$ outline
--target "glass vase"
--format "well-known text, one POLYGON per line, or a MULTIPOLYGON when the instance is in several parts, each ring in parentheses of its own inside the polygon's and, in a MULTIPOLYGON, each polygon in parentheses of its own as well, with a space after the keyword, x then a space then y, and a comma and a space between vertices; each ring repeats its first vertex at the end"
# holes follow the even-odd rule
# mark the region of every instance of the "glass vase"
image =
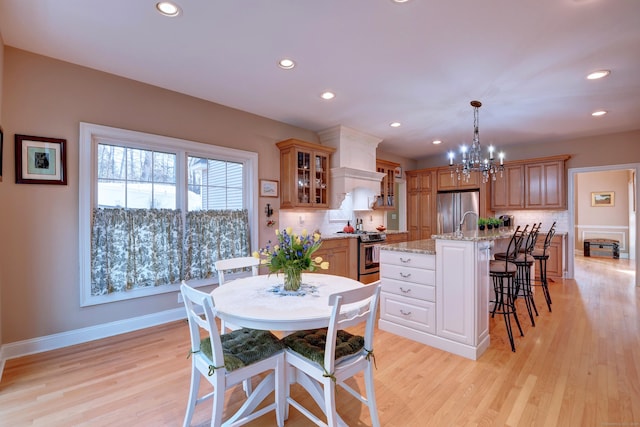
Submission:
POLYGON ((296 266, 288 266, 283 268, 284 278, 284 289, 287 291, 298 291, 301 285, 301 280, 302 270, 296 266))

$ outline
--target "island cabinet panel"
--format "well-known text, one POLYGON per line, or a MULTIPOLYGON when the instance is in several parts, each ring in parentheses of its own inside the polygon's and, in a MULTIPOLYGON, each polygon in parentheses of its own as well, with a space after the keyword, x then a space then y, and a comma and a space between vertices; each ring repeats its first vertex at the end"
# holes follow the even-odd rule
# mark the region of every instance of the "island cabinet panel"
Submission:
POLYGON ((383 330, 465 357, 475 360, 489 347, 489 273, 490 241, 468 241, 435 239, 429 246, 425 240, 401 244, 381 250, 381 303, 379 327, 383 330), (420 246, 427 248, 420 252, 420 246))
POLYGON ((436 244, 437 259, 436 270, 437 332, 439 336, 477 348, 482 347, 484 341, 488 347, 489 327, 489 273, 490 243, 483 241, 475 242, 437 239, 436 244))
POLYGON ((420 341, 417 334, 425 333, 432 334, 436 333, 435 284, 435 255, 430 255, 399 252, 381 250, 380 258, 381 264, 381 283, 382 281, 380 312, 380 328, 420 341))

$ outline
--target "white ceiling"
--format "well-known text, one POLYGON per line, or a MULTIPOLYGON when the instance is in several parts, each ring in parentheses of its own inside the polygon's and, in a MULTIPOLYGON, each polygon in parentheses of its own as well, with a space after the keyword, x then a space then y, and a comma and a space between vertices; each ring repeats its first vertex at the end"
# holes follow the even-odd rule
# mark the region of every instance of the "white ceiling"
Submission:
POLYGON ((546 142, 622 131, 640 129, 640 0, 414 0, 398 5, 389 0, 179 0, 183 13, 177 18, 162 17, 155 10, 156 0, 0 0, 0 28, 5 44, 180 92, 318 132, 339 124, 382 138, 381 149, 412 158, 444 153, 472 139, 473 111, 468 102, 480 99, 480 137, 483 147, 492 144, 507 151, 510 144, 546 142), (586 73, 603 68, 613 71, 607 79, 586 81, 586 73), (296 60, 298 67, 287 72, 275 65, 284 56, 296 60), (336 91, 336 99, 324 102, 318 95, 325 90, 336 91), (595 119, 589 114, 596 109, 609 110, 609 115, 595 119), (398 129, 388 126, 393 120, 403 123, 398 129), (430 144, 435 138, 445 141, 439 147, 430 144))

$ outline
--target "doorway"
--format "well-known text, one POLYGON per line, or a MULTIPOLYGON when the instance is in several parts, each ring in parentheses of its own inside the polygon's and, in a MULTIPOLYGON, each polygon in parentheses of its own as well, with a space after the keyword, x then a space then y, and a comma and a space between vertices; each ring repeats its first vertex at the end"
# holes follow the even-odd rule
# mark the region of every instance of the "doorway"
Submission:
POLYGON ((567 254, 568 261, 567 272, 567 278, 574 278, 575 273, 576 233, 576 229, 575 218, 578 201, 577 199, 578 195, 575 187, 576 177, 580 174, 595 172, 622 171, 626 170, 631 172, 632 181, 627 194, 621 194, 618 196, 628 197, 629 207, 629 225, 628 232, 629 256, 631 260, 630 264, 635 266, 635 282, 637 287, 640 287, 640 281, 637 273, 640 268, 640 260, 636 253, 639 243, 638 239, 636 214, 637 208, 637 201, 640 194, 637 183, 638 172, 640 171, 640 164, 627 164, 623 165, 615 165, 594 167, 578 168, 572 168, 568 170, 568 189, 569 211, 568 249, 567 254))

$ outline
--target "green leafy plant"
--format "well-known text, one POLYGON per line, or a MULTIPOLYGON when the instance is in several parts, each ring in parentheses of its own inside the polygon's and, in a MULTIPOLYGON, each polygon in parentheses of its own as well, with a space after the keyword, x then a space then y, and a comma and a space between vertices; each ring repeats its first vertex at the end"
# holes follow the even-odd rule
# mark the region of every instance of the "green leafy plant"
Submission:
POLYGON ((487 218, 479 217, 478 220, 478 225, 479 227, 483 227, 487 225, 488 224, 488 220, 487 218))

